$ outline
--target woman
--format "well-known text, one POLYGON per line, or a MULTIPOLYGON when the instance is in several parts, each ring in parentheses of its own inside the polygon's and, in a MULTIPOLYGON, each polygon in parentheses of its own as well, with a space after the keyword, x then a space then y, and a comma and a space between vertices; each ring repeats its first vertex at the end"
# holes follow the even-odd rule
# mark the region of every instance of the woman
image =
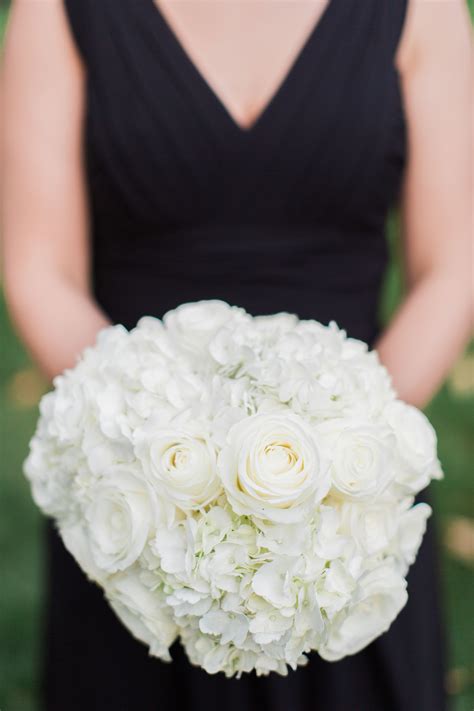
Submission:
MULTIPOLYGON (((143 313, 159 316, 181 302, 220 297, 255 314, 285 310, 325 322, 334 319, 352 335, 376 345, 402 399, 421 407, 432 396, 468 337, 470 304, 469 225, 469 100, 470 44, 468 11, 461 0, 325 0, 310 2, 160 2, 152 0, 15 0, 8 31, 4 72, 5 105, 4 184, 5 289, 12 315, 30 353, 49 378, 73 364, 78 354, 106 324, 120 322, 131 328, 143 313), (384 232, 387 210, 397 201, 401 207, 407 296, 388 328, 379 334, 376 315, 379 289, 387 259, 384 232)), ((48 536, 49 569, 43 703, 48 711, 197 708, 317 711, 439 711, 445 709, 443 643, 432 519, 408 581, 409 601, 389 631, 358 654, 331 665, 313 654, 308 665, 286 677, 228 679, 191 667, 177 643, 170 666, 148 657, 144 646, 130 637, 50 529, 48 536)))

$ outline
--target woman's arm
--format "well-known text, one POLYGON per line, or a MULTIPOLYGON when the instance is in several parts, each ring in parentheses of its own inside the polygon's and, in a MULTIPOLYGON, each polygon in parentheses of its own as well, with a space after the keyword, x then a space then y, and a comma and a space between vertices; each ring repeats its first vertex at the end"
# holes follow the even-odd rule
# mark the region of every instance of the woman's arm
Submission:
POLYGON ((401 216, 407 295, 376 347, 383 362, 391 373, 399 397, 418 406, 424 406, 438 388, 469 337, 472 324, 473 294, 473 252, 472 248, 473 188, 472 170, 473 165, 472 120, 473 77, 471 24, 465 0, 411 0, 400 50, 405 58, 402 79, 409 131, 408 163, 401 198, 401 216))
POLYGON ((82 159, 81 132, 84 96, 84 71, 69 31, 62 0, 15 0, 8 25, 2 75, 2 177, 1 206, 5 295, 15 325, 28 350, 48 378, 73 365, 80 350, 94 341, 98 330, 110 322, 90 296, 87 211, 82 159))

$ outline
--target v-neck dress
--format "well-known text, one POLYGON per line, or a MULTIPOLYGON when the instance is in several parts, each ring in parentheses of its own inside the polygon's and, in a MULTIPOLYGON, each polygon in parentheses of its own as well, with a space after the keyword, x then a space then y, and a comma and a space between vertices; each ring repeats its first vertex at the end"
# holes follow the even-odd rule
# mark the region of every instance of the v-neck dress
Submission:
MULTIPOLYGON (((112 321, 132 328, 143 314, 158 316, 184 302, 218 297, 258 315, 286 311, 326 323, 333 319, 351 335, 373 344, 379 329, 377 314, 380 288, 387 263, 385 228, 388 211, 398 199, 407 156, 407 125, 399 74, 393 61, 405 21, 408 0, 330 0, 272 99, 250 129, 241 128, 192 62, 153 0, 65 0, 68 22, 86 69, 86 110, 84 118, 84 153, 89 204, 93 294, 112 321)), ((408 579, 409 601, 389 630, 358 654, 330 664, 312 652, 308 664, 285 677, 245 675, 239 680, 209 674, 189 663, 178 641, 172 648, 172 664, 150 657, 145 646, 131 636, 108 607, 99 588, 88 582, 51 527, 47 531, 47 606, 43 654, 43 698, 46 711, 168 711, 172 709, 220 711, 436 711, 445 710, 443 644, 434 514, 408 579)), ((427 489, 417 499, 430 501, 427 489)))

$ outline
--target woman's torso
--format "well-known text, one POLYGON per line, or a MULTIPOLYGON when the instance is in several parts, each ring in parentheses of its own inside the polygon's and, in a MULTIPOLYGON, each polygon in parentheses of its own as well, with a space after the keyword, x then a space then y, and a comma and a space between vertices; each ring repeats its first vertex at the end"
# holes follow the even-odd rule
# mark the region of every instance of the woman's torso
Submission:
POLYGON ((94 290, 97 299, 112 320, 132 327, 143 313, 159 316, 180 302, 219 297, 255 313, 294 311, 301 317, 336 321, 352 335, 372 342, 377 329, 377 300, 388 254, 384 232, 388 209, 397 198, 405 162, 406 129, 400 78, 394 61, 406 10, 406 0, 330 0, 273 97, 250 130, 240 128, 192 62, 153 0, 68 1, 72 25, 87 67, 85 141, 91 216, 94 290))

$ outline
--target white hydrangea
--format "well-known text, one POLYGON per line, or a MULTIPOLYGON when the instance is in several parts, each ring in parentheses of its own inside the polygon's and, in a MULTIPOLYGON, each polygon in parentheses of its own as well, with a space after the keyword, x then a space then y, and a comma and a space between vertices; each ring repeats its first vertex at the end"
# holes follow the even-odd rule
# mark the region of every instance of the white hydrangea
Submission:
POLYGON ((387 372, 364 342, 349 338, 334 322, 327 326, 286 313, 253 317, 242 309, 217 300, 183 304, 161 319, 143 316, 130 332, 119 324, 99 331, 95 345, 84 349, 76 365, 53 379, 54 389, 42 398, 37 426, 24 467, 36 504, 54 519, 66 546, 89 578, 99 584, 121 622, 159 658, 170 662, 170 647, 179 638, 191 662, 210 672, 240 677, 244 673, 284 675, 307 662, 311 650, 332 661, 357 652, 386 630, 407 601, 406 575, 417 554, 432 509, 425 503, 414 504, 416 493, 441 475, 433 427, 419 410, 398 400, 387 372))

